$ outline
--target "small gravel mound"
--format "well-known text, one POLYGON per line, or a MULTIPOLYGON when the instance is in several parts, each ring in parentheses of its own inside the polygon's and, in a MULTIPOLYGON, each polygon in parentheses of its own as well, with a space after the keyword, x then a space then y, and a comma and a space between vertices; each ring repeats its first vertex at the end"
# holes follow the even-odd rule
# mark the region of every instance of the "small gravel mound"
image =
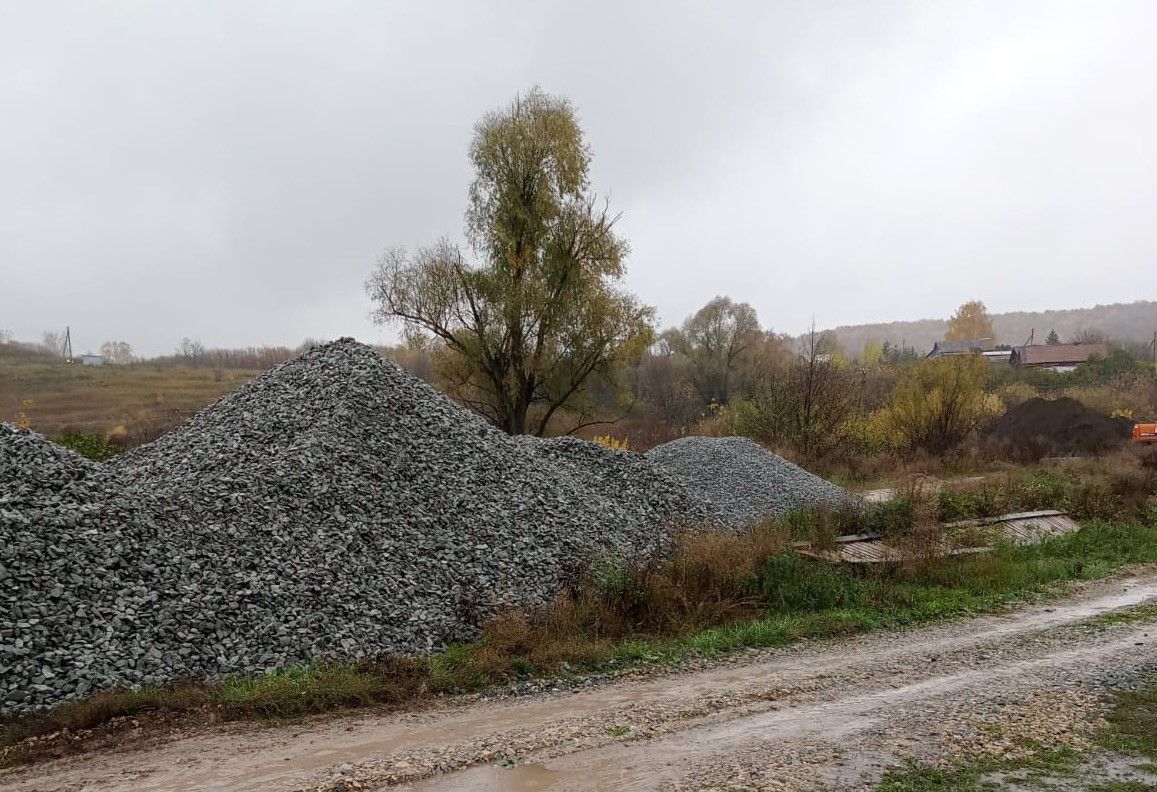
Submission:
POLYGON ((85 479, 95 467, 93 463, 68 449, 50 441, 31 431, 0 422, 0 503, 12 509, 19 503, 30 505, 35 501, 50 500, 68 489, 71 484, 85 479))
POLYGON ((722 521, 732 529, 741 529, 770 517, 776 517, 797 509, 818 507, 835 508, 854 506, 855 500, 845 490, 768 451, 750 439, 738 437, 712 437, 689 436, 660 445, 646 452, 649 459, 687 482, 693 491, 708 502, 722 521))
POLYGON ((88 462, 32 433, 5 426, 0 432, 0 652, 0 712, 22 712, 101 689, 252 673, 322 659, 350 661, 432 649, 475 635, 479 624, 503 607, 547 602, 593 557, 607 552, 642 560, 666 549, 674 526, 706 510, 683 486, 642 457, 600 450, 580 441, 530 441, 509 437, 361 344, 345 339, 313 350, 260 376, 197 414, 189 425, 103 465, 88 462))

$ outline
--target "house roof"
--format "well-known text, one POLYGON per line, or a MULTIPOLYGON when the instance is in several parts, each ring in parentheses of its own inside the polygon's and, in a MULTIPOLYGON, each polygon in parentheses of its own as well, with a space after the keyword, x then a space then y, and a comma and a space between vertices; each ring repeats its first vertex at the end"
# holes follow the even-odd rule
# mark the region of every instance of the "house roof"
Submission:
POLYGON ((1073 344, 1045 345, 1036 345, 1017 347, 1014 351, 1014 360, 1022 365, 1073 365, 1085 362, 1093 357, 1105 358, 1109 357, 1109 349, 1106 344, 1094 343, 1086 344, 1077 343, 1073 344))
POLYGON ((994 344, 992 339, 970 339, 966 340, 946 341, 937 341, 929 355, 931 357, 949 354, 962 354, 972 352, 984 352, 994 350, 994 344))

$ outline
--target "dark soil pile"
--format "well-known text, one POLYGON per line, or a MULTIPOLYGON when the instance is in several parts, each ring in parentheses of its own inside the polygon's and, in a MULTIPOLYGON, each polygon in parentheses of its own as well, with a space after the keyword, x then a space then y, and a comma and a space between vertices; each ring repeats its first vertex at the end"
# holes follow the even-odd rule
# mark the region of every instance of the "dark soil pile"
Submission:
POLYGON ((1033 398, 1009 410, 991 429, 987 439, 991 444, 1011 457, 1019 459, 1038 459, 1045 456, 1067 456, 1094 455, 1114 451, 1122 447, 1130 436, 1132 423, 1126 419, 1110 418, 1087 407, 1073 399, 1065 397, 1053 400, 1033 398))

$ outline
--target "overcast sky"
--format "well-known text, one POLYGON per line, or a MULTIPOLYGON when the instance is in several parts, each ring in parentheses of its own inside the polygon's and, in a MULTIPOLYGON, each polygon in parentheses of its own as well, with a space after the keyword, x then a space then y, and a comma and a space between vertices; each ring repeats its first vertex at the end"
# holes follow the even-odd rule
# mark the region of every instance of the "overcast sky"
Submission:
POLYGON ((814 318, 819 326, 944 316, 969 297, 984 299, 992 311, 1076 307, 1157 296, 1157 2, 929 2, 408 2, 74 2, 0 0, 0 327, 28 340, 71 324, 78 353, 116 338, 147 354, 169 353, 183 335, 213 346, 295 344, 308 336, 390 340, 395 332, 373 326, 362 284, 383 247, 460 237, 470 171, 466 151, 474 120, 536 83, 574 101, 594 154, 594 187, 622 212, 621 230, 631 243, 627 284, 673 325, 718 292, 752 303, 766 326, 798 333, 814 318))

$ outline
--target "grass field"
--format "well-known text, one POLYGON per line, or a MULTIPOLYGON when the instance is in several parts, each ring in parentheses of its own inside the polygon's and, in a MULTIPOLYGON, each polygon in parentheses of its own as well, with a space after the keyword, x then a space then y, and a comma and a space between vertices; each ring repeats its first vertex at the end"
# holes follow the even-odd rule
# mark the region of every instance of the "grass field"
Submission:
POLYGON ((147 363, 122 366, 89 367, 73 364, 0 364, 0 420, 28 427, 52 438, 67 434, 106 435, 122 426, 129 446, 148 440, 188 419, 191 414, 255 376, 258 371, 172 367, 162 367, 147 363))

